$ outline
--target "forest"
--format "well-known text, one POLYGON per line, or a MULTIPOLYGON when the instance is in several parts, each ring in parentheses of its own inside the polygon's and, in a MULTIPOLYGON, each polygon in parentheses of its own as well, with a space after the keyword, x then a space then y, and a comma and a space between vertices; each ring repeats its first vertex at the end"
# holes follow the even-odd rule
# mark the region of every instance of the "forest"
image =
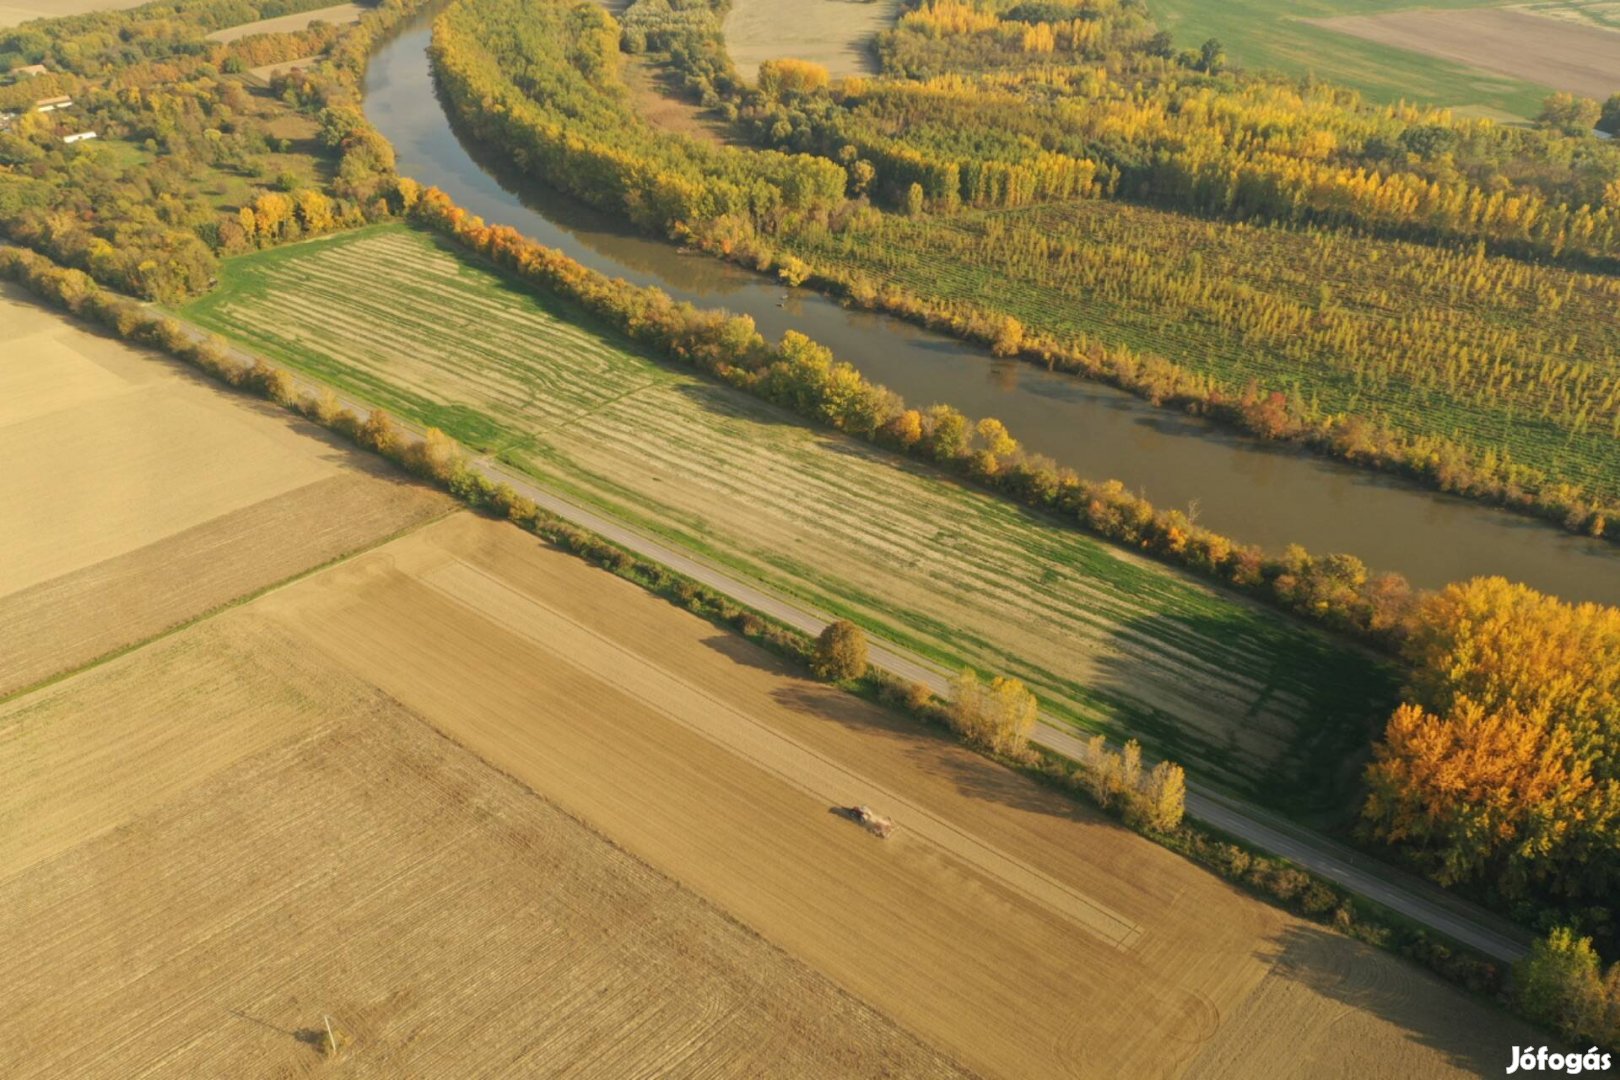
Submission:
POLYGON ((306 0, 188 0, 25 25, 0 38, 0 64, 45 63, 51 74, 0 86, 0 108, 20 114, 0 132, 0 232, 106 284, 149 300, 176 302, 212 287, 220 257, 355 225, 389 213, 398 196, 392 149, 364 123, 357 104, 365 36, 379 34, 420 4, 389 0, 341 39, 346 48, 360 47, 361 62, 340 63, 337 28, 319 26, 296 33, 256 35, 225 44, 205 40, 210 29, 323 6, 306 0), (275 77, 268 86, 255 86, 238 74, 247 68, 325 54, 330 58, 275 77), (72 107, 50 113, 31 109, 34 100, 57 95, 72 97, 72 107), (62 135, 82 129, 98 133, 95 141, 65 144, 62 135))

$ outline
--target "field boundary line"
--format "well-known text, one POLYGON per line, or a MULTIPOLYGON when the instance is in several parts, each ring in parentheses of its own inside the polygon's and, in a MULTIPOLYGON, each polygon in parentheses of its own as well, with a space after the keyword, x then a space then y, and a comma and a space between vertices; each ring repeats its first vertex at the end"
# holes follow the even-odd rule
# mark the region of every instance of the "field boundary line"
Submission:
POLYGON ((0 694, 0 706, 44 690, 147 647, 199 624, 319 573, 368 553, 465 510, 462 506, 453 503, 445 511, 431 515, 375 540, 337 555, 285 578, 274 581, 186 618, 149 636, 119 647, 76 666, 64 670, 11 692, 0 694))

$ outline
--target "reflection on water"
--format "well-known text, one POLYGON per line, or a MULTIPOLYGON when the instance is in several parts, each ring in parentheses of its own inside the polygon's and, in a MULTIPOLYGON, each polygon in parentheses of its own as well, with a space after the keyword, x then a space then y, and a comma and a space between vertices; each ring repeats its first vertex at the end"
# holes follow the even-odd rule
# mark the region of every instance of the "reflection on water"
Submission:
POLYGON ((1620 559, 1602 542, 1569 536, 1536 521, 1412 488, 1392 479, 1237 436, 1190 417, 1156 408, 1113 389, 1006 360, 886 316, 849 310, 808 290, 789 290, 769 279, 634 233, 626 224, 524 180, 488 157, 474 158, 458 140, 436 97, 426 55, 429 31, 424 23, 383 47, 374 58, 366 79, 366 110, 371 120, 396 147, 401 173, 444 190, 469 212, 518 230, 606 274, 660 287, 678 298, 750 315, 768 337, 799 329, 918 406, 945 401, 971 416, 997 416, 1026 445, 1091 478, 1116 478, 1165 507, 1197 506, 1201 523, 1237 539, 1275 550, 1296 542, 1315 552, 1348 551, 1378 569, 1396 570, 1425 587, 1481 574, 1501 574, 1570 598, 1620 603, 1620 559))

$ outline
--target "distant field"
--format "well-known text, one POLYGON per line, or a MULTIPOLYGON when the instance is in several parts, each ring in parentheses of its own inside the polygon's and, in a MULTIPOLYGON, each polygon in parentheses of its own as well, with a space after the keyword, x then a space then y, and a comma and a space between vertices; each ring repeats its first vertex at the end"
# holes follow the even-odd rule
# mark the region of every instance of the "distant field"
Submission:
POLYGON ((448 509, 448 501, 276 410, 226 393, 164 359, 86 330, 0 285, 0 398, 0 505, 14 509, 0 520, 0 696, 144 638, 239 596, 386 537, 448 509))
POLYGON ((900 0, 734 0, 724 22, 724 33, 733 62, 744 76, 754 79, 759 64, 765 60, 789 57, 823 64, 834 77, 872 72, 877 70, 870 43, 875 35, 893 25, 901 8, 900 0))
POLYGON ((216 31, 208 35, 209 40, 220 42, 231 42, 251 35, 269 33, 288 33, 303 30, 316 21, 339 25, 357 22, 373 5, 344 3, 316 10, 243 24, 216 31))
POLYGON ((1346 799, 1374 718, 1386 709, 1394 688, 1379 668, 1324 638, 925 470, 845 439, 814 431, 755 399, 660 365, 578 324, 571 311, 516 290, 416 232, 390 226, 230 262, 223 286, 184 313, 270 355, 514 463, 562 490, 778 589, 843 613, 946 663, 1019 675, 1036 686, 1050 706, 1089 726, 1138 736, 1196 769, 1274 803, 1332 811, 1346 799))
POLYGON ((27 3, 0 4, 0 30, 31 20, 89 13, 98 11, 125 9, 138 6, 151 0, 33 0, 27 3))
POLYGON ((1483 1073, 1509 1044, 1534 1038, 1514 1022, 1401 962, 1296 920, 1052 792, 845 693, 788 674, 771 655, 504 524, 460 514, 0 709, 0 934, 15 976, 0 996, 0 1071, 9 1076, 227 1075, 244 1059, 266 1076, 314 1070, 326 1015, 350 1040, 336 1071, 351 1076, 527 1075, 952 1076, 955 1061, 984 1076, 1253 1076, 1256 1062, 1313 1075, 1461 1075, 1483 1073), (898 834, 878 842, 828 809, 866 800, 898 820, 898 834))
POLYGON ((1462 63, 1600 100, 1620 91, 1620 32, 1570 18, 1553 18, 1520 10, 1487 9, 1460 11, 1405 11, 1323 20, 1316 25, 1341 34, 1462 63))
POLYGON ((1460 63, 1336 33, 1307 21, 1342 16, 1371 16, 1409 8, 1460 9, 1500 6, 1490 0, 1440 0, 1420 4, 1409 0, 1148 0, 1149 12, 1175 36, 1177 46, 1195 48, 1209 36, 1220 39, 1233 63, 1253 68, 1270 68, 1297 75, 1312 73, 1321 78, 1355 87, 1375 101, 1405 100, 1444 106, 1485 106, 1523 117, 1535 115, 1549 89, 1530 80, 1493 73, 1460 63))

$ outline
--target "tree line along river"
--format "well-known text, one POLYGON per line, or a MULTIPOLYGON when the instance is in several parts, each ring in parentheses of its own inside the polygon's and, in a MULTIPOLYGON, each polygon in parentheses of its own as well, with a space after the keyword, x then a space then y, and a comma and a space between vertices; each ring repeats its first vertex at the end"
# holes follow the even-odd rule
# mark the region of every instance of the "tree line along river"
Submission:
POLYGON ((847 309, 832 300, 632 232, 627 226, 478 156, 460 142, 436 95, 428 59, 429 21, 426 17, 377 50, 364 81, 367 117, 396 148, 400 173, 445 191, 463 208, 494 224, 508 225, 596 270, 668 292, 678 299, 751 316, 769 338, 798 329, 918 407, 942 401, 975 418, 994 415, 1025 445, 1092 479, 1117 479, 1163 508, 1196 508, 1198 522, 1236 540, 1276 551, 1294 542, 1317 554, 1347 551, 1377 570, 1397 570, 1418 586, 1432 587, 1473 576, 1498 574, 1569 599, 1620 604, 1620 559, 1607 543, 1567 534, 1538 521, 1233 433, 1110 388, 1014 361, 888 316, 847 309))

